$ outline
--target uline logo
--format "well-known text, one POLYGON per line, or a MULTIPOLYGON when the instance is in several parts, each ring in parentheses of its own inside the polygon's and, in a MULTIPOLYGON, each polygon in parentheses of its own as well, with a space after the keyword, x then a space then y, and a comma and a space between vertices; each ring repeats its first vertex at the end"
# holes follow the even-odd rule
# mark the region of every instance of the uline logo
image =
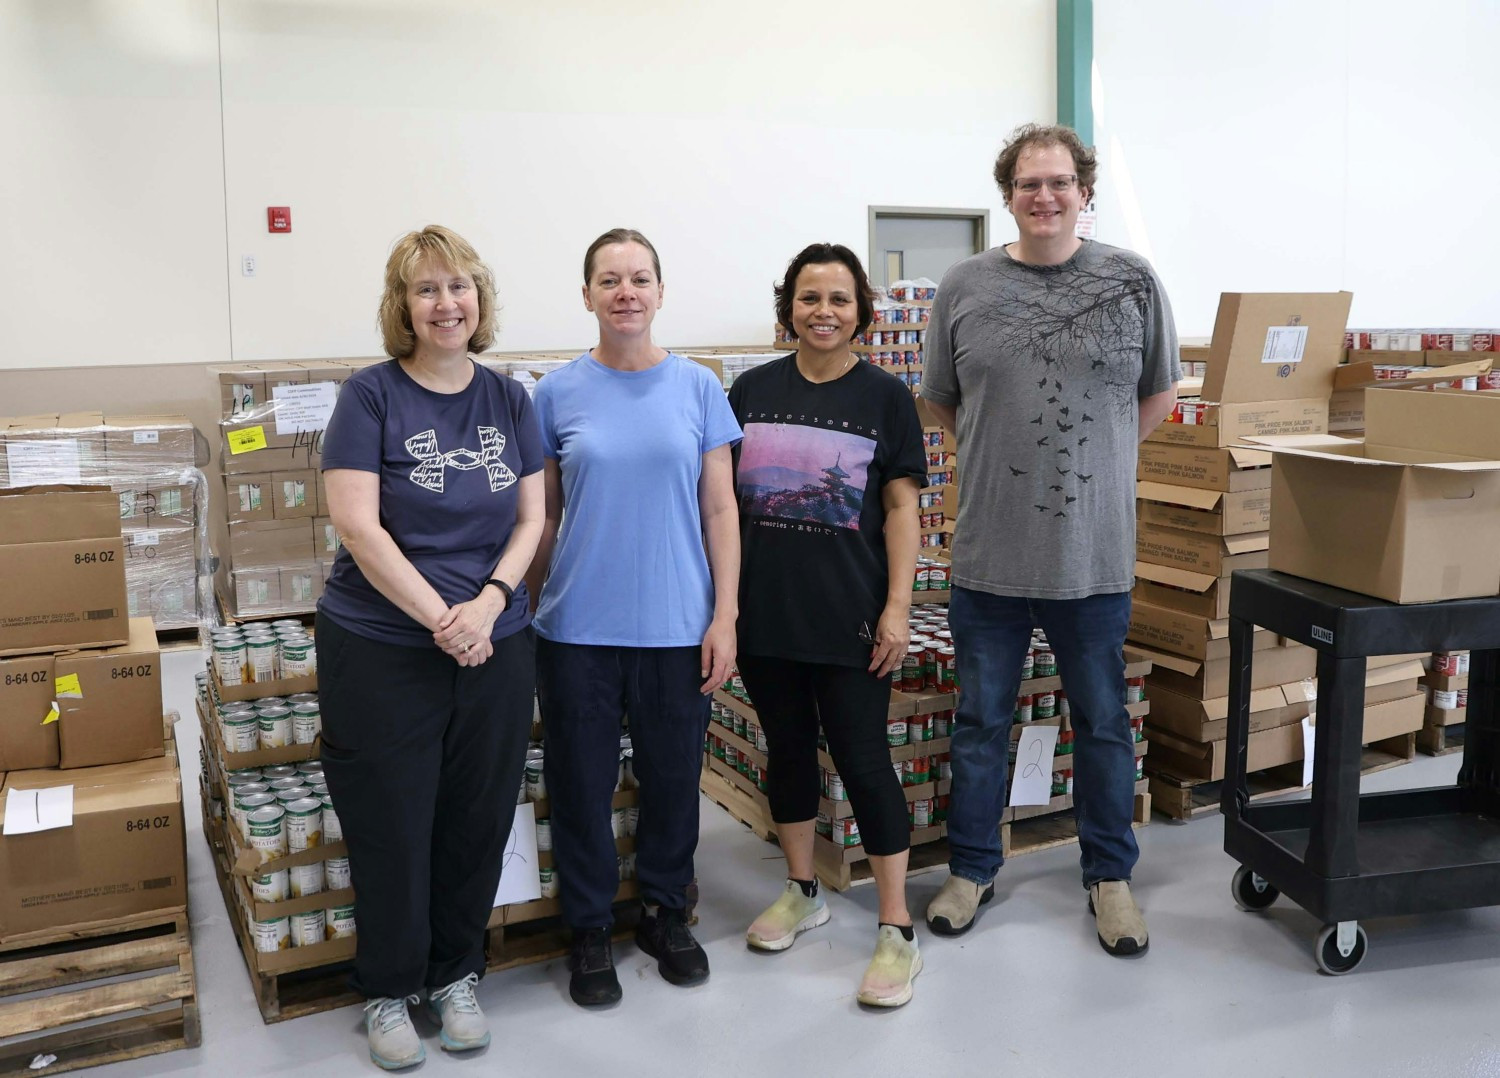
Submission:
POLYGON ((1315 641, 1331 645, 1334 643, 1334 635, 1332 630, 1315 625, 1311 627, 1311 636, 1315 641))
POLYGON ((410 479, 422 487, 439 493, 443 492, 445 471, 449 467, 464 471, 482 467, 486 469, 491 493, 506 489, 517 481, 516 474, 501 460, 507 439, 497 428, 480 425, 477 429, 481 447, 480 452, 463 447, 444 453, 439 451, 435 430, 430 429, 408 439, 404 444, 409 453, 421 463, 410 474, 410 479))

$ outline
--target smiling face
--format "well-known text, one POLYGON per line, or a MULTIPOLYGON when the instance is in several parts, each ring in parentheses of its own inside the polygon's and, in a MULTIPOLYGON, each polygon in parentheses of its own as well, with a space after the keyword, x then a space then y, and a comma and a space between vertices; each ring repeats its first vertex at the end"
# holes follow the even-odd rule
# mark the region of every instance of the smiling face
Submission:
POLYGON ((594 257, 590 279, 583 289, 584 306, 599 320, 601 333, 625 337, 649 334, 651 324, 664 299, 663 287, 654 269, 652 253, 645 247, 633 242, 606 245, 598 249, 594 257))
POLYGON ((1050 243, 1074 236, 1077 219, 1089 193, 1075 182, 1068 191, 1054 191, 1048 182, 1064 176, 1076 176, 1077 170, 1071 153, 1066 147, 1056 144, 1035 146, 1022 152, 1016 166, 1009 195, 1008 208, 1016 220, 1023 242, 1050 243), (1027 181, 1041 181, 1036 192, 1023 192, 1017 187, 1027 181))
POLYGON ((849 269, 840 262, 806 264, 798 273, 792 302, 792 328, 799 341, 799 347, 815 353, 840 354, 845 352, 860 323, 855 280, 849 269))
POLYGON ((472 277, 429 258, 419 265, 407 287, 406 300, 418 352, 435 357, 466 353, 469 342, 479 325, 479 299, 472 277))

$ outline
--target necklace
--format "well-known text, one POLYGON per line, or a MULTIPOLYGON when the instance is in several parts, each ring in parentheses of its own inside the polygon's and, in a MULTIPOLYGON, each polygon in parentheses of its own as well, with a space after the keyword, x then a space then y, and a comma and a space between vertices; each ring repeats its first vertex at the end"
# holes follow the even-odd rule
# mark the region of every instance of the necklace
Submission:
POLYGON ((851 367, 854 361, 854 356, 852 352, 846 356, 845 361, 834 374, 826 378, 819 379, 815 381, 811 378, 807 379, 814 384, 823 384, 839 379, 851 367))

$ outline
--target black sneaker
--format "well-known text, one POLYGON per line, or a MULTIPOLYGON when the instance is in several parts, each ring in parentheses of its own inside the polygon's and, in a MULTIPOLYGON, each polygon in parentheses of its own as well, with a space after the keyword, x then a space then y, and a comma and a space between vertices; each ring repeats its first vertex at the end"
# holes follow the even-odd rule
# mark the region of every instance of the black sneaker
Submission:
POLYGON ((654 914, 649 907, 643 913, 635 934, 636 944, 650 956, 658 959, 658 969, 664 979, 673 985, 688 986, 704 983, 710 975, 707 955, 687 928, 685 910, 657 907, 654 914))
POLYGON ((570 974, 569 993, 574 1002, 583 1007, 597 1007, 610 1005, 621 1001, 622 990, 615 971, 610 927, 575 929, 569 961, 570 974))

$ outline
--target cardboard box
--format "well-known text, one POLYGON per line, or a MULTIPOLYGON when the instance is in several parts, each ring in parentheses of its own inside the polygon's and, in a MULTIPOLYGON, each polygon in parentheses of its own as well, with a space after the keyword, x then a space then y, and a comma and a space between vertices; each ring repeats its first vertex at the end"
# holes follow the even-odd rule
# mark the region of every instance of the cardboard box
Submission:
POLYGON ((1219 449, 1164 444, 1147 441, 1139 446, 1137 479, 1225 492, 1237 492, 1265 489, 1270 486, 1270 454, 1260 449, 1233 447, 1219 449))
POLYGON ((1231 587, 1231 577, 1217 577, 1138 561, 1135 566, 1136 584, 1132 594, 1134 599, 1211 619, 1228 618, 1231 587))
POLYGON ((317 562, 310 561, 300 565, 282 568, 280 572, 280 593, 283 607, 288 610, 312 610, 323 593, 324 576, 317 562))
POLYGON ((330 561, 336 557, 341 541, 330 517, 322 516, 313 519, 314 541, 314 547, 317 558, 321 561, 330 561))
POLYGON ((235 603, 235 615, 240 616, 276 612, 282 609, 279 569, 256 569, 252 570, 235 570, 230 573, 233 598, 235 603))
POLYGON ((229 561, 235 571, 252 570, 275 570, 314 561, 316 552, 310 518, 288 521, 270 521, 236 524, 229 526, 229 561))
POLYGON ((1233 493, 1145 481, 1137 483, 1137 517, 1139 522, 1192 531, 1207 535, 1226 536, 1269 531, 1270 499, 1269 489, 1233 493))
POLYGON ((1329 404, 1329 417, 1328 432, 1333 433, 1350 433, 1364 430, 1364 403, 1365 391, 1361 389, 1356 390, 1337 390, 1332 394, 1329 404))
POLYGON ((27 770, 8 774, 3 788, 8 792, 73 787, 73 807, 71 825, 33 833, 0 836, 0 943, 28 933, 185 906, 187 891, 181 785, 174 745, 164 756, 149 760, 69 771, 27 770))
POLYGON ((245 473, 224 476, 226 494, 225 501, 227 522, 232 525, 273 520, 274 516, 273 473, 245 473))
POLYGON ((60 767, 67 769, 130 762, 163 754, 162 722, 163 704, 160 655, 153 624, 149 618, 134 618, 129 622, 130 638, 126 645, 99 650, 68 652, 55 656, 54 682, 59 710, 60 767))
POLYGON ((133 585, 137 579, 170 575, 192 577, 196 576, 196 531, 193 527, 163 526, 146 528, 127 527, 122 530, 129 583, 133 585))
POLYGON ((102 412, 76 412, 57 415, 46 414, 18 418, 7 427, 5 435, 9 483, 17 487, 51 484, 91 484, 106 482, 108 472, 105 450, 102 412))
MULTIPOLYGON (((1420 367, 1403 373, 1401 378, 1381 378, 1377 368, 1387 364, 1370 362, 1352 362, 1337 369, 1334 381, 1334 391, 1381 388, 1400 389, 1412 389, 1487 374, 1492 367, 1489 359, 1477 360, 1470 359, 1464 362, 1449 365, 1440 369, 1424 369, 1420 367)), ((1464 353, 1445 353, 1460 356, 1473 355, 1464 353)))
POLYGON ((104 420, 105 448, 113 483, 134 476, 157 476, 164 472, 193 468, 199 465, 199 449, 195 427, 187 417, 178 415, 154 416, 107 416, 104 420))
POLYGON ((221 463, 225 475, 312 469, 320 468, 323 430, 277 435, 274 406, 266 405, 220 423, 221 463))
MULTIPOLYGON (((1500 586, 1500 460, 1463 460, 1414 449, 1386 448, 1324 436, 1264 440, 1268 447, 1274 440, 1270 568, 1398 603, 1495 595, 1500 586), (1379 523, 1378 541, 1358 541, 1360 524, 1379 523)), ((1476 394, 1454 394, 1452 401, 1476 394)))
MULTIPOLYGON (((1135 644, 1153 661, 1151 677, 1162 687, 1180 694, 1204 700, 1228 695, 1231 659, 1197 660, 1135 644)), ((1251 673, 1251 689, 1256 689, 1299 682, 1316 674, 1316 650, 1304 645, 1292 645, 1254 652, 1251 673)))
POLYGON ((161 484, 161 476, 156 480, 146 485, 126 486, 116 483, 111 484, 117 493, 120 509, 119 518, 123 526, 150 527, 178 526, 185 527, 192 526, 198 519, 196 501, 198 485, 161 484))
MULTIPOLYGON (((1154 766, 1179 777, 1219 781, 1225 777, 1227 762, 1227 740, 1194 742, 1153 726, 1148 719, 1147 729, 1154 766)), ((1425 703, 1422 694, 1365 707, 1362 743, 1370 743, 1413 732, 1421 728, 1425 703)), ((1249 734, 1246 767, 1251 772, 1303 760, 1303 733, 1300 721, 1249 734)))
POLYGON ((1412 394, 1382 390, 1367 393, 1367 433, 1365 442, 1381 453, 1400 451, 1443 454, 1466 459, 1500 460, 1500 390, 1478 391, 1439 391, 1430 393, 1412 394))
POLYGON ((47 654, 0 659, 0 772, 57 767, 59 759, 58 723, 46 721, 53 708, 54 694, 53 681, 54 656, 47 654))
MULTIPOLYGON (((1142 602, 1133 601, 1127 639, 1145 646, 1200 660, 1227 658, 1229 654, 1228 619, 1210 619, 1142 602)), ((1282 646, 1280 636, 1268 630, 1257 629, 1253 636, 1253 650, 1258 651, 1282 646)))
POLYGON ((221 417, 226 419, 266 405, 270 400, 266 387, 267 363, 243 363, 208 367, 208 371, 218 379, 221 401, 221 417))
POLYGON ((1224 537, 1208 535, 1140 522, 1137 527, 1137 556, 1138 560, 1218 577, 1230 575, 1234 570, 1266 568, 1268 561, 1269 531, 1224 537))
POLYGON ((0 491, 0 655, 30 653, 82 646, 100 646, 124 643, 128 637, 124 552, 118 518, 118 501, 106 487, 46 486, 0 491))
POLYGON ((1352 296, 1351 292, 1302 294, 1222 294, 1210 344, 1201 396, 1206 405, 1197 424, 1163 423, 1148 438, 1159 442, 1215 448, 1228 446, 1248 436, 1325 432, 1333 374, 1343 355, 1343 340, 1352 296))
POLYGON ((317 477, 318 473, 307 470, 273 472, 269 493, 274 518, 279 520, 308 519, 318 516, 317 477))

